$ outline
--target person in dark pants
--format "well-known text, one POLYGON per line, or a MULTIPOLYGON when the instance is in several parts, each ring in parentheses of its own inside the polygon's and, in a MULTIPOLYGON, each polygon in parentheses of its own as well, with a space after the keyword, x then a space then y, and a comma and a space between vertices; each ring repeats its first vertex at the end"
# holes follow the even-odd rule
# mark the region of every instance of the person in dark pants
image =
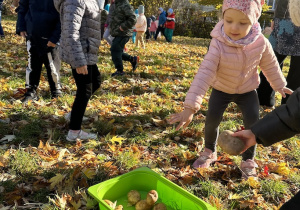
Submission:
POLYGON ((61 95, 60 71, 61 63, 59 56, 59 42, 61 31, 61 27, 59 15, 54 6, 53 1, 41 0, 37 1, 33 0, 20 0, 18 10, 18 16, 16 32, 18 34, 25 38, 27 42, 27 49, 29 57, 28 60, 28 65, 26 71, 26 83, 25 85, 27 90, 21 102, 26 103, 30 100, 38 100, 37 91, 39 84, 43 63, 47 70, 47 74, 52 98, 55 98, 61 95))
POLYGON ((85 140, 88 139, 96 139, 97 135, 93 133, 88 133, 81 130, 82 119, 89 100, 93 93, 100 87, 101 81, 101 76, 97 66, 98 58, 98 53, 101 40, 101 15, 100 10, 103 9, 104 5, 100 5, 100 1, 94 0, 87 0, 83 1, 79 0, 54 0, 55 7, 60 13, 62 28, 61 42, 62 52, 61 54, 62 60, 71 65, 72 71, 77 88, 76 97, 72 109, 68 135, 65 140, 73 142, 77 139, 85 140))
POLYGON ((1 12, 2 8, 3 0, 0 0, 0 38, 4 38, 5 36, 4 37, 4 33, 1 23, 1 12))
POLYGON ((146 33, 146 42, 149 42, 150 38, 150 31, 151 21, 152 21, 151 17, 148 17, 147 20, 147 29, 145 35, 146 33))
MULTIPOLYGON (((245 151, 257 143, 262 145, 266 147, 278 142, 289 138, 300 133, 300 87, 294 91, 294 92, 289 98, 286 103, 278 107, 262 119, 255 123, 249 130, 245 130, 239 131, 233 134, 233 136, 238 137, 243 141, 245 145, 244 150, 245 151)), ((280 209, 283 210, 287 210, 300 209, 300 191, 294 197, 283 205, 280 209)))
POLYGON ((111 34, 114 38, 111 47, 111 51, 112 59, 116 69, 116 72, 111 75, 112 77, 116 76, 120 76, 124 75, 123 66, 123 60, 131 63, 133 71, 136 70, 139 60, 139 56, 132 56, 124 52, 123 52, 125 45, 130 39, 133 33, 133 28, 136 23, 136 17, 132 7, 127 0, 115 0, 115 8, 112 15, 111 14, 110 31, 111 34))
MULTIPOLYGON (((288 4, 289 0, 281 0, 276 2, 276 6, 274 16, 274 21, 271 27, 273 30, 269 38, 269 39, 282 70, 283 63, 287 56, 291 56, 289 71, 286 79, 287 81, 287 87, 295 91, 300 85, 300 27, 295 26, 291 21, 288 9, 288 4)), ((260 76, 261 82, 259 88, 257 89, 260 105, 271 107, 275 106, 275 93, 261 71, 260 76)), ((282 98, 281 104, 285 104, 289 96, 285 97, 287 98, 282 98)))
POLYGON ((158 10, 159 16, 159 23, 158 27, 156 31, 155 38, 156 41, 159 33, 160 31, 161 33, 161 34, 165 36, 164 32, 165 30, 165 23, 167 19, 166 14, 167 13, 163 10, 164 9, 160 7, 158 10))

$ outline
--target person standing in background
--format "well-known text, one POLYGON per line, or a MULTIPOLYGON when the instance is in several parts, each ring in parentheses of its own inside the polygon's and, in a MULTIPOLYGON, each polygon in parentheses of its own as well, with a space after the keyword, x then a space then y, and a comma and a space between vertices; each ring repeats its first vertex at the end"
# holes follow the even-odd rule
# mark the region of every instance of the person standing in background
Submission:
POLYGON ((175 15, 172 8, 168 8, 170 9, 166 12, 168 13, 167 19, 165 25, 166 29, 165 27, 165 37, 167 42, 172 42, 173 32, 175 28, 175 15))
POLYGON ((161 6, 158 10, 159 18, 158 23, 158 27, 156 31, 155 38, 155 40, 157 40, 158 34, 161 32, 162 35, 164 35, 165 27, 166 17, 166 13, 161 6))
MULTIPOLYGON (((289 71, 286 79, 287 81, 287 87, 295 91, 300 85, 300 27, 295 26, 292 22, 289 14, 288 7, 289 0, 276 0, 276 6, 274 15, 273 30, 269 38, 270 43, 271 43, 276 56, 282 70, 284 61, 287 56, 291 56, 289 71)), ((260 75, 261 82, 257 90, 258 95, 259 99, 260 105, 264 106, 271 107, 275 106, 275 91, 271 87, 265 76, 260 71, 260 75)), ((287 98, 282 98, 281 104, 285 104, 289 96, 285 97, 287 98)), ((297 7, 298 11, 300 9, 297 7)))
POLYGON ((135 25, 135 26, 137 33, 136 47, 138 48, 139 47, 139 43, 141 43, 142 48, 145 49, 144 39, 144 35, 147 29, 147 22, 146 18, 144 14, 144 6, 142 5, 140 5, 138 9, 139 17, 138 16, 137 21, 135 25))
POLYGON ((3 0, 0 0, 0 38, 5 38, 3 29, 1 23, 1 14, 2 8, 3 0))

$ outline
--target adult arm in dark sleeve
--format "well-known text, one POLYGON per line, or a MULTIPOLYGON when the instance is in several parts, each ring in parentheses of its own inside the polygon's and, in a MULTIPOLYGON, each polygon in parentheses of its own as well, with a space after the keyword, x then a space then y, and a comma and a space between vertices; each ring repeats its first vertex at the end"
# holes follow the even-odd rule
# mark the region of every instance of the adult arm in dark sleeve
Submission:
POLYGON ((289 138, 295 135, 300 133, 300 87, 289 97, 286 104, 281 106, 277 108, 272 112, 267 115, 262 119, 252 126, 251 130, 255 135, 257 139, 257 143, 263 144, 265 146, 269 146, 275 143, 289 138))
POLYGON ((17 22, 16 27, 17 25, 16 32, 19 36, 20 34, 20 32, 27 31, 26 26, 26 24, 25 17, 28 11, 29 7, 29 0, 20 0, 19 4, 18 15, 17 22))
POLYGON ((61 35, 61 24, 60 20, 59 13, 57 13, 57 17, 56 24, 54 31, 52 33, 51 38, 50 36, 49 41, 55 44, 58 43, 61 35))

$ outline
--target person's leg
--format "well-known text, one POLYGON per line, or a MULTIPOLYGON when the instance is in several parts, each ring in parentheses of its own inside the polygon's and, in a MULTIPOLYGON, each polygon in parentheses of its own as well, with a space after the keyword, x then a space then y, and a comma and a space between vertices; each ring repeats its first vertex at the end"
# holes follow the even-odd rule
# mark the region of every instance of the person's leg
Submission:
POLYGON ((1 18, 2 20, 1 15, 1 9, 0 11, 0 38, 3 37, 4 37, 4 33, 1 23, 1 18))
POLYGON ((157 38, 159 34, 160 30, 161 32, 161 27, 159 25, 156 31, 154 39, 157 40, 157 38))
POLYGON ((140 37, 141 46, 144 50, 145 49, 144 36, 145 33, 143 32, 141 32, 140 37))
POLYGON ((114 64, 117 71, 121 73, 123 73, 123 63, 122 58, 123 50, 125 45, 122 45, 123 37, 115 37, 112 43, 111 48, 111 52, 112 60, 114 64))
MULTIPOLYGON (((242 113, 243 117, 243 121, 244 123, 245 129, 250 129, 252 125, 258 121, 259 119, 259 102, 258 98, 257 93, 256 91, 252 91, 244 94, 238 94, 234 101, 240 109, 242 113)), ((255 150, 256 146, 252 146, 242 154, 243 160, 245 161, 249 159, 253 160, 255 156, 255 150)))
POLYGON ((170 34, 169 41, 172 42, 172 39, 174 30, 172 29, 170 29, 170 34))
POLYGON ((25 92, 24 97, 21 101, 23 102, 21 103, 26 103, 31 100, 38 100, 37 91, 37 89, 39 85, 42 68, 43 62, 42 58, 37 51, 39 50, 35 47, 30 46, 29 53, 29 60, 28 65, 26 71, 26 81, 27 85, 26 90, 27 88, 26 94, 25 92))
MULTIPOLYGON (((287 87, 293 90, 293 91, 300 87, 300 56, 291 56, 290 66, 288 74, 286 79, 287 81, 287 87)), ((285 104, 290 95, 286 94, 287 97, 286 98, 282 98, 281 104, 285 104)))
POLYGON ((165 35, 166 41, 169 42, 170 42, 170 35, 171 29, 166 28, 164 33, 165 35))
MULTIPOLYGON (((270 85, 266 78, 261 71, 259 75, 261 81, 259 86, 257 90, 259 101, 260 105, 267 106, 271 107, 275 105, 275 92, 270 85)), ((276 52, 275 53, 275 54, 280 65, 280 66, 282 70, 283 64, 283 62, 286 57, 285 55, 281 55, 276 52)))
POLYGON ((213 151, 214 153, 216 150, 216 144, 219 131, 219 125, 222 120, 223 116, 223 114, 228 105, 232 100, 232 96, 223 92, 213 89, 209 100, 208 109, 206 116, 205 127, 205 148, 207 148, 213 151))
POLYGON ((300 209, 300 190, 296 195, 289 200, 281 206, 280 210, 293 210, 300 209))
POLYGON ((61 86, 60 77, 61 61, 59 57, 59 46, 58 46, 54 48, 50 48, 48 53, 46 54, 44 60, 45 58, 44 64, 47 70, 48 81, 49 83, 51 93, 51 97, 54 98, 61 96, 61 86))
POLYGON ((136 38, 137 32, 133 32, 132 38, 132 42, 135 43, 136 42, 136 38))
POLYGON ((141 42, 141 32, 138 31, 136 37, 136 47, 139 47, 139 43, 141 42))
POLYGON ((96 65, 91 65, 92 75, 92 94, 94 94, 96 90, 98 90, 100 88, 101 84, 101 74, 98 69, 97 65, 95 64, 96 65))
POLYGON ((87 66, 88 68, 88 73, 87 75, 79 74, 77 73, 76 69, 72 69, 72 71, 75 81, 77 87, 76 96, 72 107, 70 123, 69 128, 71 130, 81 130, 82 119, 84 115, 85 110, 89 100, 92 95, 93 91, 92 79, 93 75, 92 76, 93 71, 91 66, 87 66))
POLYGON ((193 167, 196 168, 206 168, 217 159, 216 145, 219 129, 219 125, 222 119, 223 114, 228 104, 231 100, 231 95, 217 90, 213 89, 210 97, 207 114, 206 113, 205 132, 205 147, 204 151, 201 152, 198 159, 193 163, 193 167))

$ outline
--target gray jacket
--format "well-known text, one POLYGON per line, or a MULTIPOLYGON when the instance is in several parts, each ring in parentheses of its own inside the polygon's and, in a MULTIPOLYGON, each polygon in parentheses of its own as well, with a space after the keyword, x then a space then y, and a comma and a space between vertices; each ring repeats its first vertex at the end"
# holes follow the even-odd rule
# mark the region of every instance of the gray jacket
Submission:
POLYGON ((60 42, 62 50, 61 51, 61 59, 67 63, 71 65, 72 69, 86 65, 92 65, 96 64, 98 60, 98 56, 97 56, 100 44, 101 39, 101 35, 100 31, 101 25, 100 21, 101 19, 100 8, 97 0, 53 0, 56 8, 60 14, 61 24, 61 38, 60 42))

